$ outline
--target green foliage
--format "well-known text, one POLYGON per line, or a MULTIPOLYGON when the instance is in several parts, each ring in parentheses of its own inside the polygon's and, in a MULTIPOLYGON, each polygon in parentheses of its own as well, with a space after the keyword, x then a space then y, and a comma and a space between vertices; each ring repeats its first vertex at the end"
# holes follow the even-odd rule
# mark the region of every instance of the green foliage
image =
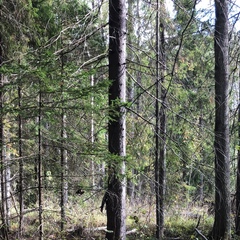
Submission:
POLYGON ((205 217, 201 222, 201 217, 196 214, 200 220, 200 224, 201 225, 197 226, 198 220, 197 218, 186 217, 177 215, 171 217, 167 219, 166 223, 166 227, 165 236, 169 238, 169 237, 174 238, 179 238, 188 240, 195 239, 199 239, 200 237, 197 233, 195 229, 197 227, 201 232, 204 236, 208 236, 209 233, 213 225, 213 218, 211 217, 205 217))
MULTIPOLYGON (((60 150, 67 150, 68 167, 69 202, 66 208, 67 217, 66 228, 76 226, 77 230, 70 233, 76 236, 82 227, 91 228, 105 225, 105 216, 99 212, 100 201, 102 196, 101 188, 105 188, 106 176, 105 169, 107 165, 119 166, 123 159, 113 154, 108 154, 107 133, 108 121, 119 115, 120 106, 127 109, 127 155, 124 159, 127 164, 127 170, 126 177, 134 188, 133 204, 142 203, 133 211, 129 210, 128 227, 137 229, 137 233, 128 239, 154 239, 155 229, 153 204, 154 194, 155 128, 155 51, 153 47, 155 43, 155 7, 150 4, 140 4, 133 0, 128 17, 129 30, 127 71, 127 101, 123 103, 117 99, 108 105, 108 90, 111 84, 107 72, 108 64, 107 59, 98 56, 106 56, 107 30, 100 26, 108 21, 105 17, 107 7, 104 2, 93 11, 88 1, 70 0, 42 1, 30 0, 12 1, 2 0, 1 5, 1 17, 0 29, 4 64, 0 67, 0 72, 6 81, 1 89, 4 94, 4 106, 0 111, 0 115, 3 119, 4 130, 8 152, 11 156, 11 170, 14 177, 11 181, 17 197, 19 196, 16 180, 19 176, 19 118, 21 117, 24 188, 24 202, 26 208, 35 208, 37 203, 37 173, 38 135, 40 130, 42 139, 41 158, 43 164, 44 210, 44 224, 47 228, 46 237, 58 239, 68 237, 59 231, 60 215, 59 203, 61 183, 60 178, 62 171, 60 150), (81 186, 85 191, 84 197, 75 196, 75 188, 81 186), (60 134, 63 130, 67 133, 65 138, 60 134), (64 114, 65 125, 61 122, 64 114)), ((167 90, 167 104, 166 108, 167 120, 167 158, 166 218, 166 237, 177 237, 183 239, 198 239, 195 229, 198 219, 185 216, 176 210, 180 203, 185 207, 194 201, 198 202, 201 184, 203 184, 204 198, 212 201, 214 189, 213 165, 214 161, 213 142, 214 74, 212 26, 209 21, 198 19, 197 11, 193 15, 194 19, 185 30, 192 12, 193 1, 183 0, 175 2, 176 16, 174 22, 161 6, 161 22, 165 24, 166 34, 165 48, 167 65, 164 74, 163 88, 167 90), (175 213, 171 214, 169 209, 175 209, 175 213)), ((36 233, 38 227, 37 212, 25 216, 27 232, 26 239, 36 233)), ((213 222, 212 216, 202 217, 199 228, 206 236, 213 222)), ((236 134, 237 126, 232 137, 236 139, 231 148, 233 169, 235 162, 236 152, 239 148, 236 134)), ((238 37, 236 33, 235 42, 231 46, 232 52, 238 52, 238 37)), ((102 239, 104 234, 90 230, 89 235, 102 239)), ((232 105, 236 104, 236 99, 232 95, 232 105)), ((233 173, 232 182, 237 177, 233 173)), ((230 69, 236 69, 234 64, 230 69)))

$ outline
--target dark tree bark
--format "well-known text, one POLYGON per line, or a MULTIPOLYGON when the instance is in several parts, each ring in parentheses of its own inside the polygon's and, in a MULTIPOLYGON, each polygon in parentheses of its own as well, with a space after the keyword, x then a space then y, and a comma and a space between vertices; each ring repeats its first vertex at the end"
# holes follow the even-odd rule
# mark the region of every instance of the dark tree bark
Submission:
MULTIPOLYGON (((0 164, 1 184, 1 213, 2 227, 3 225, 2 232, 2 236, 4 239, 8 239, 8 226, 6 216, 6 204, 5 206, 6 200, 5 173, 5 152, 4 147, 5 149, 4 128, 3 110, 4 104, 4 93, 3 89, 4 85, 3 75, 1 73, 0 75, 0 124, 0 164)), ((0 35, 0 67, 2 66, 3 62, 3 50, 2 39, 0 35)))
MULTIPOLYGON (((90 135, 92 148, 94 148, 95 137, 94 132, 95 131, 94 126, 95 128, 94 123, 94 117, 93 110, 91 114, 91 118, 90 135)), ((94 190, 96 187, 95 170, 95 165, 94 158, 92 155, 91 164, 91 168, 92 182, 92 186, 94 190)), ((91 75, 90 80, 91 78, 91 87, 94 87, 94 75, 91 75)), ((94 104, 94 96, 92 93, 91 100, 91 105, 93 108, 94 104)))
MULTIPOLYGON (((62 97, 61 95, 62 100, 61 119, 61 146, 60 150, 61 166, 61 231, 64 231, 64 227, 66 222, 66 215, 65 211, 66 205, 68 201, 68 155, 66 147, 67 136, 66 127, 66 115, 64 107, 64 79, 62 79, 61 91, 62 97)), ((62 78, 64 74, 64 63, 63 56, 61 56, 61 74, 62 78)))
POLYGON ((68 160, 67 151, 65 147, 65 143, 67 138, 66 129, 66 116, 64 110, 65 109, 62 109, 61 118, 61 143, 62 145, 60 150, 61 158, 61 231, 64 231, 64 227, 66 222, 66 215, 65 211, 66 205, 68 201, 68 179, 67 181, 68 175, 68 160))
POLYGON ((108 128, 109 138, 108 140, 109 144, 108 146, 111 158, 108 167, 108 189, 105 195, 106 208, 107 212, 107 230, 106 239, 111 240, 122 240, 126 239, 125 208, 126 189, 125 174, 126 138, 125 108, 124 106, 126 91, 126 4, 125 0, 109 0, 109 78, 111 82, 111 86, 109 88, 109 119, 108 128))
MULTIPOLYGON (((235 229, 236 235, 240 236, 240 150, 238 150, 238 154, 237 173, 236 190, 236 214, 235 225, 235 229)), ((238 137, 239 141, 238 145, 240 146, 240 105, 238 105, 238 137)), ((240 99, 240 71, 239 73, 239 101, 240 99)))
POLYGON ((6 212, 6 223, 9 229, 10 227, 10 217, 11 199, 11 175, 10 162, 11 156, 10 158, 10 153, 9 144, 5 144, 9 142, 10 142, 9 136, 9 132, 10 131, 6 130, 6 135, 4 147, 5 161, 5 196, 6 202, 5 200, 6 212))
POLYGON ((160 227, 162 219, 161 216, 162 215, 160 205, 160 197, 161 199, 160 192, 159 182, 160 180, 160 146, 159 148, 160 142, 160 119, 159 112, 160 82, 160 65, 159 60, 160 62, 160 56, 159 51, 160 53, 159 47, 160 49, 159 24, 160 20, 159 13, 159 1, 157 0, 156 24, 156 93, 155 114, 156 121, 155 128, 155 183, 156 203, 156 239, 160 239, 161 238, 161 234, 160 227))
POLYGON ((67 138, 66 127, 66 117, 64 111, 65 110, 62 110, 62 114, 61 119, 62 117, 61 136, 62 140, 61 153, 61 231, 64 231, 64 226, 66 222, 66 215, 65 210, 68 200, 68 179, 67 181, 68 175, 68 160, 67 151, 65 147, 65 143, 67 138))
POLYGON ((22 99, 22 95, 21 86, 19 86, 18 89, 18 105, 19 109, 18 118, 18 145, 19 162, 19 221, 18 238, 20 239, 22 238, 23 224, 23 212, 24 208, 23 199, 23 168, 22 149, 22 122, 21 111, 22 99))
POLYGON ((160 4, 158 0, 157 1, 156 26, 156 106, 155 113, 156 117, 155 136, 155 170, 156 208, 156 222, 157 226, 156 233, 156 239, 162 239, 164 234, 164 203, 166 175, 166 128, 166 92, 163 86, 165 66, 165 51, 164 46, 165 42, 164 33, 164 27, 162 22, 160 25, 160 4), (159 99, 161 99, 161 105, 159 108, 159 99))
POLYGON ((41 79, 39 79, 39 89, 38 110, 38 160, 37 171, 38 189, 38 204, 39 208, 38 212, 39 228, 39 240, 42 240, 43 238, 43 220, 42 213, 43 211, 42 206, 43 202, 42 195, 42 190, 43 186, 42 181, 42 143, 41 127, 42 113, 42 100, 41 83, 41 79))
POLYGON ((228 0, 215 0, 215 11, 216 15, 214 48, 215 52, 215 139, 214 143, 215 155, 215 219, 212 234, 213 240, 225 240, 230 239, 231 235, 230 234, 231 227, 230 220, 230 169, 229 146, 229 115, 228 96, 229 92, 228 87, 228 15, 228 0))

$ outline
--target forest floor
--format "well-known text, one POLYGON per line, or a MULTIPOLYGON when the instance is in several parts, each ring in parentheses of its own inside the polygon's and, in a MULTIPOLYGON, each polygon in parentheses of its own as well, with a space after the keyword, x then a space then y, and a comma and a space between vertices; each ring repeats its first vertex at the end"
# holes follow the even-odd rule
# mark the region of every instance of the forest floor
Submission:
MULTIPOLYGON (((66 221, 63 232, 60 231, 61 223, 59 201, 52 196, 48 196, 44 198, 43 225, 43 238, 49 240, 57 239, 74 240, 78 239, 87 240, 103 240, 105 235, 106 227, 106 212, 100 213, 101 198, 101 194, 98 196, 70 196, 68 205, 66 209, 66 221)), ((199 206, 196 204, 186 203, 181 206, 176 204, 166 207, 165 228, 165 233, 166 239, 190 240, 195 239, 203 239, 200 235, 206 236, 209 232, 213 224, 213 216, 208 213, 208 206, 199 206)), ((155 233, 155 214, 154 199, 145 199, 144 202, 140 201, 130 204, 128 203, 126 224, 127 222, 127 239, 144 240, 153 240, 155 233)), ((26 210, 23 221, 23 234, 21 239, 28 240, 34 240, 39 238, 39 231, 38 212, 36 207, 31 209, 26 210)), ((18 232, 19 224, 15 209, 11 215, 16 217, 11 222, 9 240, 14 240, 19 239, 18 232)))

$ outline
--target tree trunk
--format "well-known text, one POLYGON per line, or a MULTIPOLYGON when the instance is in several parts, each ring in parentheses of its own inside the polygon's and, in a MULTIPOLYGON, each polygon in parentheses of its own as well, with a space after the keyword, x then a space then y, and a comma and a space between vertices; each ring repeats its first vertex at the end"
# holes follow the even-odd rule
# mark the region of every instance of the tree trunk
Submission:
MULTIPOLYGON (((237 173, 236 190, 236 214, 235 225, 235 229, 236 235, 240 236, 240 151, 238 148, 238 154, 237 173)), ((240 103, 238 106, 238 137, 239 141, 238 145, 240 146, 240 103)), ((239 71, 239 103, 240 101, 240 69, 239 71)))
POLYGON ((166 112, 166 92, 163 86, 165 66, 165 55, 164 44, 165 44, 163 23, 160 24, 160 4, 158 0, 157 1, 156 26, 156 88, 156 108, 155 112, 156 118, 155 135, 156 143, 155 158, 155 185, 156 193, 156 223, 157 227, 156 232, 156 239, 162 239, 164 234, 164 202, 166 178, 165 176, 166 168, 166 112), (161 98, 161 106, 159 109, 159 98, 161 98))
POLYGON ((156 239, 161 239, 161 232, 160 230, 161 220, 160 197, 160 189, 159 185, 160 177, 160 170, 159 172, 160 166, 160 146, 159 148, 160 142, 160 118, 159 113, 160 83, 160 67, 159 60, 160 62, 159 49, 160 45, 159 36, 159 24, 160 20, 159 13, 159 1, 157 0, 156 24, 156 93, 155 114, 156 121, 155 126, 155 183, 156 203, 156 239))
POLYGON ((61 57, 61 73, 62 79, 61 92, 62 96, 61 97, 62 101, 61 120, 61 147, 60 151, 61 165, 61 231, 64 231, 64 227, 66 220, 66 215, 65 211, 66 205, 68 201, 68 179, 67 181, 68 175, 68 155, 65 144, 66 144, 67 135, 66 128, 66 116, 64 108, 64 78, 64 65, 63 54, 61 57))
POLYGON ((65 208, 68 201, 68 179, 67 181, 68 173, 68 160, 67 151, 65 148, 65 144, 67 136, 66 131, 66 117, 63 109, 62 111, 62 117, 61 136, 62 140, 61 155, 61 231, 63 231, 66 220, 65 208))
POLYGON ((126 225, 125 221, 126 215, 125 211, 126 205, 125 201, 126 195, 125 168, 126 144, 126 136, 125 107, 123 106, 126 96, 126 4, 125 0, 109 0, 109 78, 111 82, 111 86, 109 88, 109 119, 108 128, 109 138, 108 140, 109 144, 108 146, 111 157, 108 167, 108 189, 105 195, 107 215, 107 230, 106 239, 111 240, 122 240, 126 239, 126 225))
MULTIPOLYGON (((8 227, 9 229, 10 227, 10 217, 11 199, 11 175, 10 162, 11 156, 10 158, 10 153, 9 144, 6 144, 5 149, 5 187, 6 199, 5 203, 6 207, 6 223, 8 227)), ((6 142, 10 142, 9 135, 9 131, 6 135, 8 136, 6 142)))
POLYGON ((215 40, 214 44, 215 56, 215 139, 214 143, 215 153, 215 219, 212 234, 213 240, 226 240, 231 238, 230 229, 231 231, 230 212, 230 169, 229 146, 229 117, 228 94, 229 94, 228 87, 228 4, 227 0, 215 0, 215 7, 216 18, 215 27, 215 40))
MULTIPOLYGON (((1 213, 2 225, 3 227, 1 233, 2 231, 2 236, 4 239, 8 239, 8 227, 6 219, 6 207, 5 203, 6 201, 5 174, 5 146, 4 127, 3 109, 4 105, 4 89, 3 91, 4 83, 4 78, 2 74, 0 74, 0 111, 1 109, 0 118, 0 152, 1 150, 0 157, 0 164, 1 184, 1 213)), ((0 67, 2 66, 3 62, 3 50, 2 39, 0 36, 0 67)))
MULTIPOLYGON (((134 19, 132 15, 133 13, 133 7, 134 1, 132 0, 128 0, 128 43, 131 47, 133 43, 132 39, 134 32, 134 19)), ((135 184, 131 177, 127 179, 127 195, 130 200, 131 205, 132 204, 134 203, 135 193, 135 184)), ((130 78, 128 78, 127 81, 127 98, 129 103, 133 102, 134 97, 135 93, 135 86, 134 81, 130 78)), ((131 112, 129 118, 130 116, 131 127, 128 129, 132 129, 130 131, 129 137, 130 142, 133 138, 134 140, 135 130, 135 120, 134 122, 135 115, 131 112)), ((133 55, 131 51, 128 54, 128 59, 131 61, 133 61, 133 55)), ((133 168, 131 171, 133 173, 130 175, 135 176, 136 171, 137 170, 133 168)))
MULTIPOLYGON (((91 118, 90 135, 92 148, 94 148, 95 137, 94 136, 94 121, 93 110, 91 114, 91 118)), ((92 182, 92 186, 94 190, 96 187, 95 170, 95 165, 94 158, 92 155, 91 160, 91 168, 92 182)), ((91 75, 91 87, 94 87, 94 75, 91 75)), ((92 93, 91 100, 91 105, 93 109, 94 103, 94 97, 92 93)))
POLYGON ((23 168, 22 149, 22 122, 21 111, 22 97, 22 93, 20 85, 18 88, 18 105, 19 109, 18 118, 18 146, 19 162, 19 221, 18 238, 20 239, 22 238, 23 224, 23 212, 24 208, 23 199, 23 168))
MULTIPOLYGON (((203 203, 204 195, 204 174, 202 170, 201 170, 199 174, 200 174, 200 178, 199 193, 199 201, 201 205, 203 203)), ((199 134, 200 132, 199 138, 201 138, 201 134, 203 131, 203 115, 202 112, 199 118, 199 134)), ((201 163, 204 167, 204 148, 205 147, 201 146, 200 154, 201 158, 201 163)), ((204 108, 203 107, 201 103, 200 105, 200 109, 204 108)))
POLYGON ((42 195, 42 141, 41 128, 42 110, 42 100, 41 83, 41 79, 39 79, 39 89, 38 110, 38 159, 37 171, 38 189, 38 198, 39 214, 38 218, 39 222, 39 240, 42 240, 43 238, 43 220, 42 213, 43 211, 42 206, 43 202, 42 195))

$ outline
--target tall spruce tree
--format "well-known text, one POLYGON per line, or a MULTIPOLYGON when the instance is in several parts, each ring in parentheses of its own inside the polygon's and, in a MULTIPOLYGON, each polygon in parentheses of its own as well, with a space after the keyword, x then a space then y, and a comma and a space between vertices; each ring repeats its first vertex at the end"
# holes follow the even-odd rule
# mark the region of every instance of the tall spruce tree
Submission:
POLYGON ((125 221, 126 215, 126 193, 125 170, 126 142, 126 136, 125 109, 124 104, 126 96, 126 4, 125 0, 110 0, 109 3, 109 78, 111 82, 111 85, 109 89, 109 107, 108 140, 108 147, 110 155, 110 159, 108 165, 108 188, 103 200, 106 204, 107 218, 107 228, 106 239, 111 240, 122 240, 126 239, 126 225, 125 221))
POLYGON ((228 80, 229 76, 228 57, 228 0, 215 0, 215 12, 216 16, 214 41, 215 59, 215 139, 214 143, 215 155, 215 219, 212 234, 213 240, 227 240, 231 238, 230 197, 230 170, 229 147, 229 110, 228 99, 229 95, 228 80))
POLYGON ((164 45, 164 30, 160 15, 161 9, 162 11, 160 1, 157 0, 156 25, 156 93, 155 114, 156 116, 155 135, 155 170, 156 208, 156 221, 157 225, 156 238, 161 240, 163 237, 164 221, 164 208, 165 186, 165 179, 166 145, 166 126, 165 101, 166 97, 165 95, 165 91, 163 87, 164 73, 165 60, 164 45))
POLYGON ((164 47, 165 43, 164 34, 164 26, 161 17, 161 12, 163 8, 164 4, 162 4, 157 0, 156 25, 156 99, 155 112, 156 118, 155 133, 155 172, 156 206, 156 221, 157 225, 156 238, 158 239, 162 239, 164 234, 164 199, 165 197, 166 167, 166 112, 165 114, 166 106, 166 92, 163 86, 165 65, 165 52, 164 47))

